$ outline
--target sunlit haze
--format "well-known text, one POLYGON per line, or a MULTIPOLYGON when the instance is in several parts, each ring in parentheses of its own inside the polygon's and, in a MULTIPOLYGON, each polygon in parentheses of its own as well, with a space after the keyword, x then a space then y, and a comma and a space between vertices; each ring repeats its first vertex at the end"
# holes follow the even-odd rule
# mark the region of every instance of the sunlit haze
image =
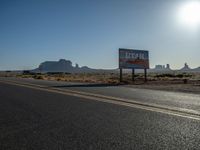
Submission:
POLYGON ((180 69, 186 61, 191 68, 195 68, 200 66, 200 1, 198 0, 16 0, 0 0, 0 70, 21 69, 35 69, 42 61, 56 61, 62 58, 73 61, 73 66, 76 62, 81 66, 87 66, 93 68, 97 68, 114 69, 118 67, 118 48, 129 48, 145 50, 149 50, 150 60, 150 68, 158 64, 164 65, 169 63, 172 69, 180 69))
POLYGON ((184 24, 188 25, 190 27, 197 28, 195 27, 199 28, 200 24, 200 1, 190 1, 192 2, 188 2, 184 4, 183 5, 180 9, 179 12, 180 17, 180 21, 184 24))

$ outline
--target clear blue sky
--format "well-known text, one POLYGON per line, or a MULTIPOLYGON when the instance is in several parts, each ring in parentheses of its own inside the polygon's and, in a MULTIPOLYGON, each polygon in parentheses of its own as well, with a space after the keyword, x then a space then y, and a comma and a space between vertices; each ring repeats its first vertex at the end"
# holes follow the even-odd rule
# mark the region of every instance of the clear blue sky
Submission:
POLYGON ((68 59, 82 66, 86 65, 93 68, 118 68, 118 48, 122 47, 126 48, 145 49, 150 51, 150 64, 152 68, 156 64, 163 64, 170 63, 172 68, 181 68, 186 61, 192 67, 196 67, 200 66, 200 28, 193 30, 189 27, 185 26, 178 21, 177 13, 180 6, 189 0, 0 0, 0 70, 17 69, 29 69, 36 68, 42 62, 48 60, 57 60, 61 58, 68 59))

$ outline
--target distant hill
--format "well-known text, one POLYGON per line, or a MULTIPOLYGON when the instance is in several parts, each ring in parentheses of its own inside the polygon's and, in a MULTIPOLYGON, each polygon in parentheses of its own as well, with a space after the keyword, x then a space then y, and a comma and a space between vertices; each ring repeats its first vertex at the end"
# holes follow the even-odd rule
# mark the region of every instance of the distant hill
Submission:
POLYGON ((193 72, 200 72, 200 67, 192 69, 193 72))
POLYGON ((163 65, 156 65, 155 68, 149 69, 149 72, 158 73, 170 73, 174 70, 171 69, 169 64, 165 65, 167 66, 163 65))
POLYGON ((69 60, 61 59, 58 61, 46 61, 40 64, 39 67, 31 71, 34 72, 41 73, 45 73, 52 72, 52 73, 56 72, 73 73, 85 73, 102 72, 110 72, 110 71, 112 72, 113 70, 96 69, 93 69, 86 66, 80 67, 79 66, 77 63, 76 66, 73 66, 71 61, 69 60))
POLYGON ((200 67, 195 68, 193 69, 188 66, 187 63, 185 63, 183 68, 182 68, 179 70, 177 71, 182 72, 189 72, 187 73, 193 72, 200 73, 200 67))
POLYGON ((183 69, 182 67, 179 71, 185 72, 192 71, 192 69, 186 64, 188 63, 185 63, 183 69))
MULTIPOLYGON (((107 69, 109 70, 103 69, 93 69, 86 66, 81 67, 77 64, 74 66, 73 66, 71 61, 69 60, 61 59, 58 61, 46 61, 41 63, 37 69, 31 70, 31 72, 40 73, 55 73, 59 72, 70 73, 100 73, 104 72, 109 73, 115 73, 119 72, 119 69, 107 69)), ((182 68, 178 70, 173 70, 171 69, 169 64, 165 65, 156 65, 155 68, 148 69, 148 72, 157 73, 173 73, 174 71, 177 72, 199 72, 200 74, 200 67, 193 69, 192 69, 185 63, 183 68, 182 68)), ((145 71, 143 70, 138 69, 137 68, 136 73, 142 73, 145 71)), ((127 73, 132 71, 130 70, 126 70, 126 69, 122 72, 127 73)))

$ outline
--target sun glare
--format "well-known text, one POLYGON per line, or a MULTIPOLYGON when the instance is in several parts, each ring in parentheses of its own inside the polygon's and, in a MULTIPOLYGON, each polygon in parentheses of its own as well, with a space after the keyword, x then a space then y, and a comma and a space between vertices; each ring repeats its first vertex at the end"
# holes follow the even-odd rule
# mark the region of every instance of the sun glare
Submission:
POLYGON ((191 27, 200 27, 200 1, 193 1, 186 3, 181 6, 179 10, 179 16, 180 20, 182 23, 191 27))

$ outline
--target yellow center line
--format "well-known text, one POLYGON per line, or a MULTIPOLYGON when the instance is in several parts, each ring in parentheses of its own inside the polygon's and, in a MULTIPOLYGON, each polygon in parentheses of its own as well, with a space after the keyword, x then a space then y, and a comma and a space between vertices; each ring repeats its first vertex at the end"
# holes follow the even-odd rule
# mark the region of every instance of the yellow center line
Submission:
POLYGON ((110 103, 118 105, 141 109, 155 112, 162 113, 170 115, 182 117, 190 119, 199 120, 200 120, 200 116, 199 112, 192 110, 175 107, 171 107, 162 105, 158 105, 149 103, 142 103, 137 101, 126 99, 109 96, 84 92, 71 90, 67 89, 62 90, 58 88, 55 88, 44 86, 33 84, 25 83, 21 83, 13 81, 5 81, 0 81, 1 82, 7 84, 9 84, 19 86, 30 88, 38 90, 47 91, 47 92, 56 93, 64 95, 73 96, 81 98, 85 98, 83 100, 89 99, 90 100, 94 100, 103 102, 110 103))

